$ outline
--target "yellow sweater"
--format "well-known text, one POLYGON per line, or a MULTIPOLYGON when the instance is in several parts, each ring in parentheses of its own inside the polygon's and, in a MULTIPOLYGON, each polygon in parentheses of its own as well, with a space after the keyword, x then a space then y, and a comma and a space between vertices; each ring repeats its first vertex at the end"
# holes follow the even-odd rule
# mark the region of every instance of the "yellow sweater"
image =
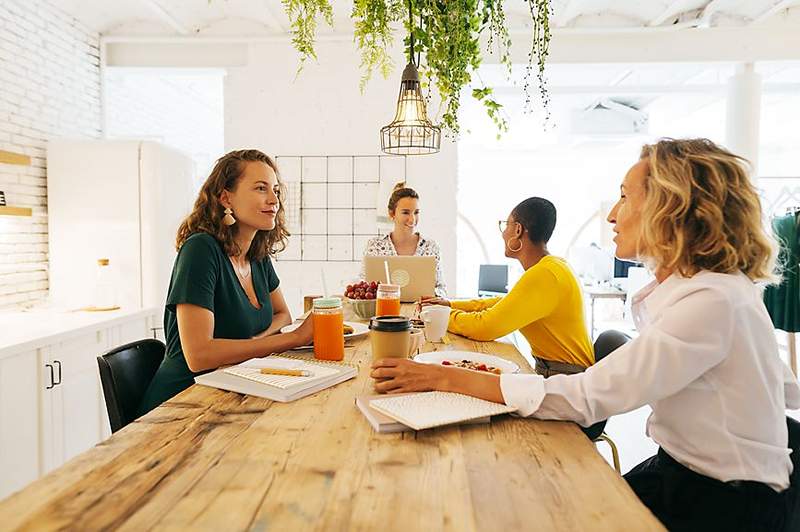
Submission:
POLYGON ((526 271, 508 294, 502 297, 472 300, 452 301, 448 330, 479 341, 493 340, 519 329, 531 346, 533 355, 538 358, 588 367, 594 363, 593 348, 588 336, 584 316, 582 293, 578 282, 567 263, 561 258, 547 256, 526 271))

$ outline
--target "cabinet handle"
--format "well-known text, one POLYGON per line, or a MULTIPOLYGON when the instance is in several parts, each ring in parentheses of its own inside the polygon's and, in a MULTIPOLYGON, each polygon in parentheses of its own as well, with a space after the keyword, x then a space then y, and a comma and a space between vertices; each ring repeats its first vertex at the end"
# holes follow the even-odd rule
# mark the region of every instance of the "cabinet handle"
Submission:
POLYGON ((46 364, 47 369, 48 368, 50 376, 50 385, 45 387, 47 388, 45 389, 51 389, 55 386, 54 381, 54 369, 52 364, 46 364))
POLYGON ((58 360, 54 360, 53 363, 58 365, 58 381, 53 383, 54 386, 59 385, 62 383, 62 371, 61 362, 58 360))

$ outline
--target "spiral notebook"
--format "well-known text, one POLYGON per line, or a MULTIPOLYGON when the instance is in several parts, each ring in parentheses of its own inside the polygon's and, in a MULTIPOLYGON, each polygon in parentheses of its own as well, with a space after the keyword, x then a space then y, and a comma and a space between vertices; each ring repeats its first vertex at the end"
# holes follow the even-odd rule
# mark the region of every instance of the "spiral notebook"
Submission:
POLYGON ((356 376, 358 368, 349 364, 316 360, 299 356, 285 355, 274 355, 266 357, 251 359, 240 364, 195 377, 195 382, 198 384, 249 395, 261 397, 280 402, 289 402, 310 395, 356 376), (312 375, 304 376, 264 375, 259 372, 262 367, 274 367, 286 369, 297 369, 310 371, 312 375))
POLYGON ((465 422, 477 419, 517 411, 515 407, 491 402, 465 395, 454 393, 436 391, 386 397, 369 401, 369 407, 415 430, 421 430, 446 425, 465 422))

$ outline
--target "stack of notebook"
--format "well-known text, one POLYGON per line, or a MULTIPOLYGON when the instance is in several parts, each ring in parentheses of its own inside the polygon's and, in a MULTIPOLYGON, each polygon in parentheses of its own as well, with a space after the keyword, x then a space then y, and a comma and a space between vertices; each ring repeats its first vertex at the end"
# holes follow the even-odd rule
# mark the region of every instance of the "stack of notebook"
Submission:
POLYGON ((419 430, 457 423, 487 423, 491 416, 514 412, 517 408, 479 399, 474 397, 448 392, 425 392, 391 395, 358 397, 356 401, 358 407, 377 432, 397 432, 407 430, 419 430))
POLYGON ((235 366, 228 367, 195 377, 195 382, 198 384, 249 395, 267 398, 279 402, 290 402, 355 377, 358 369, 353 365, 282 355, 251 359, 235 366), (308 372, 308 376, 294 376, 267 374, 261 372, 262 368, 297 370, 308 372))

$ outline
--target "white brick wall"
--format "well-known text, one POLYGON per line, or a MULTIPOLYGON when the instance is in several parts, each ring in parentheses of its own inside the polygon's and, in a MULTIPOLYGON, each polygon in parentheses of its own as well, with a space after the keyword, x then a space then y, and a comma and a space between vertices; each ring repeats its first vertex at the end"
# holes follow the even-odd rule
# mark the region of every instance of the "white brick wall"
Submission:
POLYGON ((48 250, 46 198, 46 141, 56 137, 99 137, 101 133, 100 77, 99 64, 99 36, 57 7, 57 3, 40 0, 1 0, 0 5, 0 149, 27 154, 32 158, 31 166, 0 165, 0 190, 4 191, 8 205, 32 207, 34 214, 31 218, 0 216, 0 308, 27 304, 44 298, 47 294, 47 258, 48 250))

